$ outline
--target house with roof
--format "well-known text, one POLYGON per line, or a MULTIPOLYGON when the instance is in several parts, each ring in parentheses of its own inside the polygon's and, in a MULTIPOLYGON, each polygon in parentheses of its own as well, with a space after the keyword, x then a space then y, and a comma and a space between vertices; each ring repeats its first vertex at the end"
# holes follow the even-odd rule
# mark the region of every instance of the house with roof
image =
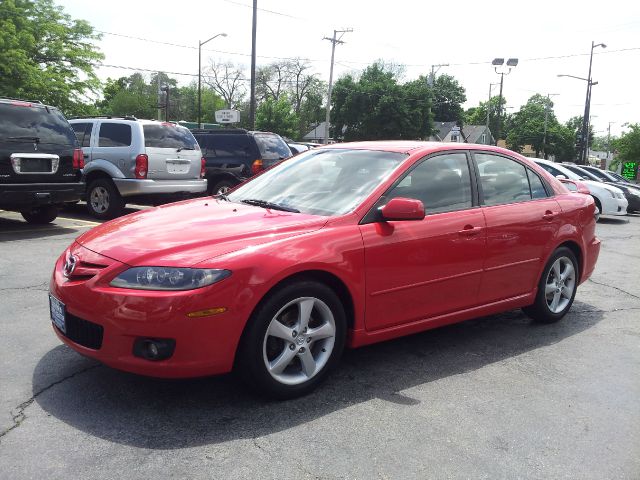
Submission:
POLYGON ((429 137, 429 141, 467 143, 491 145, 495 143, 494 139, 489 128, 484 125, 465 125, 461 128, 453 121, 451 122, 435 122, 434 125, 436 132, 429 137))

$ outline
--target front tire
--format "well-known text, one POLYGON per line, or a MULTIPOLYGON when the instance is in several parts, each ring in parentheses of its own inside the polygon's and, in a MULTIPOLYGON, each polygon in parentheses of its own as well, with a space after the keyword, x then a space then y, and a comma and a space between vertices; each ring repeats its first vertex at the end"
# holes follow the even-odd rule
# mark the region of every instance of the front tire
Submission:
POLYGON ((209 195, 223 195, 225 194, 237 185, 237 183, 230 181, 232 180, 224 179, 219 181, 212 185, 212 186, 209 190, 209 195))
POLYGON ((104 220, 113 218, 119 215, 124 208, 125 203, 112 181, 104 178, 100 178, 91 182, 88 187, 86 196, 87 208, 90 214, 96 218, 104 220))
POLYGON ((290 283, 269 294, 269 298, 259 306, 250 319, 240 345, 238 355, 238 369, 247 385, 270 397, 281 399, 293 398, 307 394, 317 387, 338 362, 344 348, 346 333, 346 318, 343 306, 334 291, 324 284, 308 280, 290 283))
POLYGON ((46 205, 48 206, 37 207, 30 210, 21 211, 21 214, 25 220, 29 223, 34 224, 45 224, 50 223, 57 218, 58 214, 58 208, 53 205, 46 205))
POLYGON ((538 284, 538 290, 534 304, 528 307, 523 308, 524 312, 534 320, 541 323, 553 323, 559 321, 569 310, 574 300, 579 280, 579 269, 577 260, 573 252, 568 247, 560 247, 553 254, 547 263, 538 284))

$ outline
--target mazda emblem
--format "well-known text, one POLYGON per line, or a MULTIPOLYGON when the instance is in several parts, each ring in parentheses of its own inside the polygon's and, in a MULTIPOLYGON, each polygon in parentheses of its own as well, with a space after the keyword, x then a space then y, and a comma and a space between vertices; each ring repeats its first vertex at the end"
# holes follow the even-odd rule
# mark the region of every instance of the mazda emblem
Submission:
POLYGON ((63 269, 63 273, 65 277, 70 277, 75 269, 78 259, 75 255, 71 254, 70 254, 65 261, 65 263, 63 269))

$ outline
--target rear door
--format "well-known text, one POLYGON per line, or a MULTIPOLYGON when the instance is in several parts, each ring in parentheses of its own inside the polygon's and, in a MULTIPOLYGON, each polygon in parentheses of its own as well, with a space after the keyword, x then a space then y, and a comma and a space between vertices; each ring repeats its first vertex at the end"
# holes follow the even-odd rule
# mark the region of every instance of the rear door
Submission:
POLYGON ((135 154, 134 137, 131 124, 127 122, 114 120, 102 121, 97 125, 98 132, 94 137, 93 148, 91 148, 90 161, 103 160, 110 162, 114 165, 123 173, 126 178, 135 178, 135 154))
POLYGON ((561 220, 561 208, 539 176, 529 168, 512 158, 492 153, 482 153, 478 152, 473 154, 478 169, 481 200, 486 221, 487 237, 487 245, 483 276, 478 299, 484 304, 506 299, 530 293, 537 283, 539 273, 552 245, 561 220))
POLYGON ((0 102, 0 182, 5 183, 60 183, 77 181, 73 163, 73 152, 78 143, 68 122, 57 109, 27 102, 11 101, 9 102, 0 102))
POLYGON ((145 152, 148 156, 149 168, 148 178, 158 180, 198 179, 200 175, 202 154, 196 140, 188 129, 169 123, 144 123, 142 127, 144 138, 145 152))
POLYGON ((241 179, 251 176, 251 166, 254 161, 258 159, 260 154, 254 142, 250 136, 245 133, 231 134, 233 133, 204 133, 200 134, 196 133, 196 137, 201 146, 203 155, 206 161, 207 175, 214 175, 220 173, 230 173, 241 179))

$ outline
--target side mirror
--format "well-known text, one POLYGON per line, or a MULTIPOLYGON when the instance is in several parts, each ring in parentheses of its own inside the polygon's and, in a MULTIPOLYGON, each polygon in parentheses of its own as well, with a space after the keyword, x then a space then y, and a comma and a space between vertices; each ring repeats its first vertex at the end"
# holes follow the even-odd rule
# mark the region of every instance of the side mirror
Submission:
POLYGON ((419 200, 399 197, 392 199, 385 205, 380 208, 380 212, 383 220, 387 221, 418 220, 424 219, 425 215, 425 211, 423 203, 419 200))
POLYGON ((567 189, 572 192, 576 192, 588 195, 590 195, 590 192, 587 186, 581 182, 576 180, 559 179, 567 189))

